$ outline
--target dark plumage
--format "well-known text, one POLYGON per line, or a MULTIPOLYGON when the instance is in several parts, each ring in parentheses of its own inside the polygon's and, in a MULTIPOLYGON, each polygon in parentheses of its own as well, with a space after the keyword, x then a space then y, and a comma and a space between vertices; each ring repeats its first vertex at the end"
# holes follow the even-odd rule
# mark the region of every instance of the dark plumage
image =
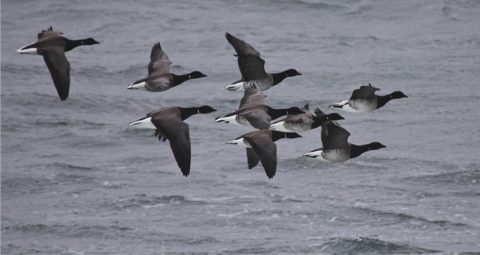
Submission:
POLYGON ((200 113, 204 114, 212 112, 216 110, 209 106, 203 106, 199 107, 192 107, 188 108, 180 107, 165 107, 149 113, 148 112, 147 116, 129 124, 129 126, 138 128, 151 129, 155 129, 155 135, 160 140, 164 141, 169 140, 171 148, 177 163, 184 176, 188 176, 190 172, 191 151, 191 147, 189 135, 189 125, 183 122, 183 121, 192 115, 200 113))
POLYGON ((128 86, 128 89, 144 89, 151 92, 157 92, 164 91, 171 88, 176 86, 190 79, 195 79, 199 78, 206 77, 206 75, 198 71, 194 71, 190 73, 182 75, 177 75, 170 72, 170 66, 172 63, 166 54, 162 49, 160 43, 156 43, 151 50, 150 61, 148 65, 148 75, 145 79, 138 80, 128 86))
POLYGON ((242 77, 240 80, 226 87, 226 89, 234 91, 239 91, 249 87, 257 88, 262 91, 266 90, 276 85, 288 77, 299 75, 301 75, 297 70, 291 69, 278 73, 267 73, 264 68, 265 62, 260 56, 260 54, 257 50, 247 43, 235 37, 228 33, 226 33, 226 39, 234 48, 237 54, 238 60, 238 64, 242 77))
POLYGON ((27 45, 17 50, 18 53, 23 54, 29 54, 42 55, 51 75, 59 97, 63 101, 67 99, 69 94, 70 80, 70 64, 64 53, 82 45, 87 45, 100 44, 92 38, 76 40, 71 40, 63 37, 63 33, 53 31, 51 25, 47 30, 43 30, 37 35, 38 39, 36 42, 27 45))
POLYGON ((275 131, 266 129, 262 130, 259 130, 248 133, 227 142, 227 143, 231 144, 242 145, 247 146, 246 151, 248 163, 248 168, 251 169, 258 164, 259 160, 261 162, 265 170, 266 174, 269 178, 273 178, 276 172, 277 161, 276 150, 276 146, 274 142, 282 138, 297 138, 302 136, 295 133, 287 133, 275 131))

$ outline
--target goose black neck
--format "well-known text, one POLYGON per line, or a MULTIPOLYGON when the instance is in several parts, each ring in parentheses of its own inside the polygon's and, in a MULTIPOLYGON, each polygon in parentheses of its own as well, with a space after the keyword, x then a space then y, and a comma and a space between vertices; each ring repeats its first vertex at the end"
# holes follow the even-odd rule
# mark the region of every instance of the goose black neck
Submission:
POLYGON ((182 121, 188 118, 193 115, 200 113, 199 111, 199 107, 191 107, 187 108, 180 108, 181 113, 181 117, 182 121))
POLYGON ((269 114, 272 119, 272 120, 276 119, 280 117, 288 114, 288 109, 274 109, 270 107, 267 106, 268 112, 268 116, 269 114))
POLYGON ((285 71, 277 73, 272 73, 273 82, 272 86, 273 86, 279 83, 284 80, 284 79, 288 77, 287 72, 288 71, 285 71))
POLYGON ((353 158, 357 157, 363 153, 370 150, 369 148, 369 144, 361 145, 359 145, 351 144, 351 147, 350 158, 353 158))
POLYGON ((191 78, 190 74, 177 75, 173 74, 172 73, 173 79, 173 86, 176 86, 190 79, 191 79, 191 78))
POLYGON ((91 44, 88 39, 82 39, 76 40, 64 39, 66 40, 65 47, 65 52, 69 51, 79 46, 84 45, 91 45, 91 44))
POLYGON ((383 106, 388 102, 393 99, 397 99, 393 96, 393 92, 392 94, 390 94, 382 96, 377 96, 377 109, 383 106))

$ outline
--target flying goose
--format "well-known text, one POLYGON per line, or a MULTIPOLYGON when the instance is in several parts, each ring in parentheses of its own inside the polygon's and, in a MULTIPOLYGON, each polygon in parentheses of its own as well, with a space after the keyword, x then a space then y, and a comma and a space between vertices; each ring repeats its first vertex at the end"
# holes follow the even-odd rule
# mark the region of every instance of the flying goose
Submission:
POLYGON ((327 136, 322 140, 323 148, 315 149, 308 153, 304 154, 304 156, 319 159, 317 160, 332 162, 340 162, 345 161, 349 159, 357 157, 363 153, 370 150, 374 150, 387 147, 379 142, 373 142, 368 144, 362 145, 357 145, 348 143, 348 138, 350 134, 347 130, 333 123, 328 123, 326 126, 327 132, 327 136))
POLYGON ((265 129, 251 132, 243 135, 227 142, 229 144, 239 145, 243 145, 246 147, 246 151, 248 164, 248 168, 251 169, 257 165, 260 160, 265 170, 267 176, 271 179, 275 175, 276 171, 277 161, 276 150, 276 146, 274 142, 282 138, 297 138, 301 136, 296 133, 287 133, 275 131, 265 129))
POLYGON ((76 40, 71 40, 64 37, 62 32, 53 31, 52 25, 47 30, 43 30, 37 34, 37 41, 24 46, 17 50, 17 53, 24 54, 42 55, 51 75, 59 97, 63 101, 67 99, 69 94, 70 80, 70 64, 64 53, 82 45, 87 45, 100 44, 92 38, 76 40))
POLYGON ((287 109, 275 109, 263 104, 256 105, 245 107, 221 117, 215 118, 216 122, 221 122, 234 124, 238 125, 242 125, 251 126, 258 129, 269 129, 271 120, 287 114, 298 114, 303 112, 300 108, 296 107, 292 107, 287 109))
POLYGON ((278 120, 271 124, 270 129, 284 132, 299 133, 304 132, 308 130, 314 129, 322 125, 323 122, 334 120, 340 120, 344 119, 342 116, 336 113, 332 113, 327 115, 321 112, 319 108, 315 108, 315 114, 313 114, 307 110, 303 113, 299 114, 289 115, 283 118, 278 120))
POLYGON ((136 121, 129 123, 129 126, 135 128, 150 129, 154 129, 155 131, 154 135, 158 137, 158 139, 164 141, 169 140, 171 148, 177 163, 184 176, 187 177, 190 171, 191 153, 191 147, 189 135, 189 126, 183 121, 192 115, 201 113, 204 114, 210 113, 216 111, 213 107, 207 106, 183 108, 185 107, 165 107, 149 113, 148 112, 147 116, 136 121))
POLYGON ((226 89, 232 91, 241 91, 248 87, 253 87, 258 89, 264 91, 276 85, 286 78, 294 76, 301 75, 296 69, 289 69, 279 73, 267 73, 264 68, 265 61, 260 57, 260 53, 254 48, 252 46, 228 33, 226 33, 226 39, 234 48, 237 54, 238 60, 238 65, 242 76, 241 80, 237 81, 230 85, 226 86, 226 89))
POLYGON ((396 91, 390 94, 381 96, 382 95, 375 95, 375 91, 380 90, 379 88, 374 87, 369 83, 368 85, 360 86, 360 88, 353 91, 350 99, 346 100, 333 104, 328 107, 332 108, 337 109, 349 112, 368 112, 380 108, 386 104, 389 100, 403 98, 408 97, 400 91, 396 91))
POLYGON ((206 77, 206 75, 198 71, 194 71, 190 73, 181 75, 177 75, 170 72, 170 66, 172 63, 167 55, 162 49, 159 42, 152 47, 150 58, 150 62, 148 65, 148 75, 146 78, 138 80, 134 82, 127 87, 129 89, 144 89, 151 92, 158 92, 167 90, 180 84, 190 79, 195 79, 199 78, 206 77))

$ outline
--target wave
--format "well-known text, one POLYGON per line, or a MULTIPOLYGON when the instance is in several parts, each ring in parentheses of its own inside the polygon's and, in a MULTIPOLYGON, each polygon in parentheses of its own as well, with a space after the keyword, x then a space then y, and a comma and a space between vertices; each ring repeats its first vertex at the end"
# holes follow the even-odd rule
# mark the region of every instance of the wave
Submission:
POLYGON ((471 167, 477 169, 442 173, 425 175, 417 176, 411 176, 403 178, 402 177, 402 181, 418 182, 425 183, 444 185, 453 185, 451 184, 460 185, 470 185, 475 184, 480 181, 480 169, 476 168, 476 166, 471 167))
POLYGON ((4 231, 11 231, 20 232, 25 235, 31 234, 38 235, 50 234, 57 235, 66 236, 74 238, 90 237, 96 237, 105 239, 116 238, 128 232, 133 230, 127 227, 114 225, 107 226, 95 225, 66 225, 56 224, 52 225, 42 224, 25 224, 21 225, 6 226, 1 229, 4 231))
POLYGON ((442 228, 449 229, 454 227, 459 228, 471 228, 472 226, 463 223, 453 222, 445 220, 437 220, 429 219, 404 213, 384 211, 370 208, 362 207, 353 207, 353 210, 357 213, 355 214, 362 213, 380 219, 385 222, 389 220, 399 223, 405 224, 407 221, 411 223, 417 223, 415 226, 418 226, 418 223, 424 224, 427 224, 433 227, 437 226, 442 228))
POLYGON ((422 254, 441 253, 441 251, 437 250, 423 248, 409 245, 405 244, 400 244, 372 238, 362 237, 356 238, 334 238, 330 239, 321 245, 321 251, 336 254, 405 254, 422 254))
POLYGON ((206 204, 206 201, 196 200, 190 200, 183 196, 179 195, 169 195, 159 196, 143 194, 137 194, 132 197, 121 199, 105 205, 105 206, 110 207, 117 209, 140 208, 140 207, 145 208, 149 208, 163 205, 167 204, 182 205, 193 205, 206 204))

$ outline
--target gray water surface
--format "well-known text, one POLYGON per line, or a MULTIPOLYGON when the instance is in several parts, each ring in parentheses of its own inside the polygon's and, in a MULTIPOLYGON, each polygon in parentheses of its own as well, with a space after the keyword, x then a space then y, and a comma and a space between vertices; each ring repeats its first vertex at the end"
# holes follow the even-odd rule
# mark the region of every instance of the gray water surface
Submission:
POLYGON ((179 253, 250 254, 468 254, 480 251, 480 117, 480 1, 378 1, 374 0, 308 1, 62 1, 1 1, 1 210, 1 254, 174 254, 179 253), (369 82, 380 89, 378 95, 400 90, 410 97, 392 101, 378 111, 362 114, 343 113, 342 125, 351 133, 350 142, 360 144, 378 141, 387 145, 386 149, 368 152, 355 159, 339 164, 325 164, 300 155, 321 146, 319 130, 303 133, 304 138, 278 141, 278 167, 276 176, 269 181, 261 166, 248 171, 244 148, 224 144, 228 140, 250 131, 248 127, 215 123, 214 118, 237 109, 241 94, 224 91, 224 86, 240 78, 234 51, 223 36, 228 31, 252 44, 266 61, 266 70, 274 72, 296 67, 303 75, 289 78, 267 92, 267 103, 274 108, 307 104, 327 110, 329 104, 348 98, 352 90, 369 82), (191 175, 185 179, 178 168, 168 144, 159 142, 147 131, 128 129, 128 123, 161 106, 193 106, 208 104, 219 110, 211 114, 188 118, 192 145, 191 175), (60 102, 42 57, 16 54, 15 49, 36 40, 37 32, 50 26, 73 39, 93 37, 102 44, 80 47, 66 54, 72 66, 70 96, 66 102, 60 102), (126 90, 128 84, 145 76, 151 48, 159 40, 173 63, 172 72, 181 73, 199 70, 209 75, 161 93, 126 90))

